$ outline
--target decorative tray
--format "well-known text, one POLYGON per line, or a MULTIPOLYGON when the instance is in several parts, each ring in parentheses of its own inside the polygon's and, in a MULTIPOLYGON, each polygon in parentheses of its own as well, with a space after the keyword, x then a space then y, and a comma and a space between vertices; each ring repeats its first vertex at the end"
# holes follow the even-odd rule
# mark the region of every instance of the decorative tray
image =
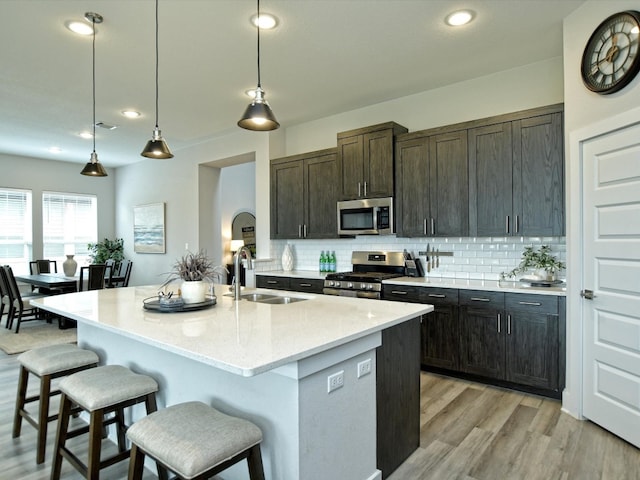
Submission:
POLYGON ((544 287, 548 287, 560 285, 564 283, 562 280, 552 280, 550 281, 538 279, 530 279, 522 278, 519 282, 525 283, 531 286, 544 287))
POLYGON ((193 311, 205 309, 215 305, 217 301, 216 296, 207 295, 204 302, 186 304, 179 298, 172 301, 161 301, 159 297, 150 297, 143 300, 143 305, 144 309, 165 313, 173 313, 193 311))

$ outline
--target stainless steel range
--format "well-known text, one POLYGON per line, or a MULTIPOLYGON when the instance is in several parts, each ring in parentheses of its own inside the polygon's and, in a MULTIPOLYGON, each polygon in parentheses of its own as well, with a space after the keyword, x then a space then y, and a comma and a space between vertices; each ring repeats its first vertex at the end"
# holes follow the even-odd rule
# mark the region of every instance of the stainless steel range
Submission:
POLYGON ((378 252, 356 251, 352 253, 352 261, 353 271, 327 274, 324 284, 323 293, 327 295, 333 295, 366 298, 381 299, 382 280, 399 277, 405 275, 405 258, 403 252, 378 252))

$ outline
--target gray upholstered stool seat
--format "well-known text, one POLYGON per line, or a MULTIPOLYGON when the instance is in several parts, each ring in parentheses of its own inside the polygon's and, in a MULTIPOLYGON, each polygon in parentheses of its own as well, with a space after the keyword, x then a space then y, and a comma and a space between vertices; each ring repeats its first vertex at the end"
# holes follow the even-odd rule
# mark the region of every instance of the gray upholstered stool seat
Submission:
POLYGON ((95 352, 82 349, 72 344, 64 344, 43 347, 34 349, 21 354, 16 358, 20 364, 20 371, 13 427, 13 438, 19 437, 23 418, 37 429, 37 464, 44 462, 48 423, 58 418, 57 414, 49 415, 50 398, 55 395, 60 394, 59 390, 51 390, 51 383, 53 379, 65 376, 97 366, 99 359, 95 352), (28 380, 31 373, 40 379, 40 387, 39 394, 30 397, 26 396, 28 380), (39 401, 38 414, 37 420, 25 408, 26 404, 39 401))
POLYGON ((163 409, 145 417, 132 425, 127 432, 127 436, 133 443, 129 479, 141 478, 143 458, 145 453, 183 479, 207 478, 246 458, 249 464, 249 471, 251 480, 264 479, 260 450, 262 432, 255 424, 243 419, 227 415, 201 402, 186 402, 163 409))
POLYGON ((60 478, 62 459, 66 459, 87 478, 96 479, 99 474, 99 470, 129 457, 129 451, 126 447, 125 435, 124 408, 145 402, 147 414, 157 411, 155 395, 159 387, 154 379, 146 375, 137 374, 125 367, 117 365, 108 365, 76 373, 65 378, 60 383, 60 389, 62 393, 58 429, 56 437, 55 450, 52 466, 51 480, 56 480, 60 478), (103 426, 116 423, 119 453, 107 459, 100 459, 103 426), (88 460, 86 466, 66 445, 66 440, 89 432, 89 445, 88 460), (75 405, 89 413, 89 425, 72 431, 68 430, 71 405, 75 405), (114 417, 105 420, 105 414, 115 413, 114 417))

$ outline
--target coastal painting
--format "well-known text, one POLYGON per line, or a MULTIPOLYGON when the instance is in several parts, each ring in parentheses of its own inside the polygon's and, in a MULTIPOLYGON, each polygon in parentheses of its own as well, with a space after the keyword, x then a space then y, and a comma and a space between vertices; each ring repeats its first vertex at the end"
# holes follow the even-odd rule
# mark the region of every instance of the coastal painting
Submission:
POLYGON ((164 218, 165 212, 164 203, 134 206, 134 251, 137 253, 165 253, 165 225, 164 218))

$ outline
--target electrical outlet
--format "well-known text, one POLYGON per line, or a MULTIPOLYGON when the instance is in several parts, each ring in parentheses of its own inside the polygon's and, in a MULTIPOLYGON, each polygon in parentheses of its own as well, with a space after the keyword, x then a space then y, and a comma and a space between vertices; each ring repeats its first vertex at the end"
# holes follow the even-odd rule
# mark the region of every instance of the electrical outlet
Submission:
POLYGON ((357 378, 361 378, 361 377, 371 373, 372 363, 371 359, 370 358, 365 360, 358 363, 357 366, 357 378))
POLYGON ((338 372, 328 376, 327 381, 328 379, 328 394, 335 390, 344 386, 344 369, 338 372))

